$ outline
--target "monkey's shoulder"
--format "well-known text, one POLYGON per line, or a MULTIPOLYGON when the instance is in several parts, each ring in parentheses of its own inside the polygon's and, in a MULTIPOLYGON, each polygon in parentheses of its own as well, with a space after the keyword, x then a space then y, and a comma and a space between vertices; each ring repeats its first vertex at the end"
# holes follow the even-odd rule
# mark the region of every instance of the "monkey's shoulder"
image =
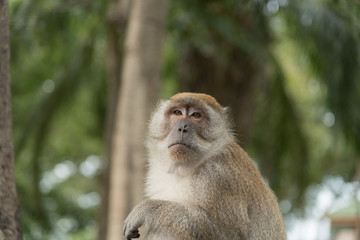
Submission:
POLYGON ((235 142, 230 142, 226 147, 222 154, 207 163, 207 167, 205 167, 209 173, 204 173, 205 175, 211 173, 212 177, 211 181, 216 182, 219 188, 232 188, 229 192, 243 194, 248 194, 252 195, 258 193, 267 194, 271 191, 265 182, 259 170, 256 165, 253 161, 243 149, 235 142))
POLYGON ((225 149, 219 157, 219 160, 223 166, 228 166, 227 169, 234 172, 237 177, 236 172, 240 172, 241 176, 245 176, 249 177, 252 176, 256 177, 256 178, 261 176, 259 171, 257 167, 253 161, 248 155, 244 149, 239 146, 236 142, 230 142, 225 148, 225 149))

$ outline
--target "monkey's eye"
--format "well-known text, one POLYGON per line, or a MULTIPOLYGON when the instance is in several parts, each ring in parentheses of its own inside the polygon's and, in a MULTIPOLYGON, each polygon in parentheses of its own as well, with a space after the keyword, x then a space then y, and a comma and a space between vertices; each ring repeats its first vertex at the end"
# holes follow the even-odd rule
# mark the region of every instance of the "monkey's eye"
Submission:
POLYGON ((195 112, 190 115, 196 118, 200 118, 201 116, 201 114, 199 112, 195 112))
POLYGON ((173 110, 173 114, 178 115, 182 115, 182 112, 179 110, 173 110))

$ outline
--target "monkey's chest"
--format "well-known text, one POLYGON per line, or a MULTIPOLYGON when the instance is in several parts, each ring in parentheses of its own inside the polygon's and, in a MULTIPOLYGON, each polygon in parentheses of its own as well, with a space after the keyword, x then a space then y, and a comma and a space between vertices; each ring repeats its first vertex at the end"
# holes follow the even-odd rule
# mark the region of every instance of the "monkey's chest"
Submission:
POLYGON ((171 174, 163 172, 158 173, 160 172, 152 173, 150 170, 147 180, 146 192, 148 197, 152 199, 168 200, 169 201, 182 202, 186 201, 190 198, 191 192, 191 188, 190 181, 188 177, 181 177, 171 174))

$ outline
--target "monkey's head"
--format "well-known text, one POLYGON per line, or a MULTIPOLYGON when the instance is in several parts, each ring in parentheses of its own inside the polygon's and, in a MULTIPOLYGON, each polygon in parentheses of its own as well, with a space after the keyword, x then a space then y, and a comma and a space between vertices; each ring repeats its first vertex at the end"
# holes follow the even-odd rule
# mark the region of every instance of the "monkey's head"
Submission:
POLYGON ((150 161, 154 161, 166 159, 167 162, 157 163, 162 164, 167 167, 169 172, 173 172, 178 168, 189 170, 193 170, 203 162, 211 157, 215 154, 219 154, 225 145, 234 139, 230 129, 226 109, 221 106, 214 98, 206 94, 188 93, 179 93, 167 100, 161 101, 150 122, 148 136, 148 146, 150 157, 150 161))

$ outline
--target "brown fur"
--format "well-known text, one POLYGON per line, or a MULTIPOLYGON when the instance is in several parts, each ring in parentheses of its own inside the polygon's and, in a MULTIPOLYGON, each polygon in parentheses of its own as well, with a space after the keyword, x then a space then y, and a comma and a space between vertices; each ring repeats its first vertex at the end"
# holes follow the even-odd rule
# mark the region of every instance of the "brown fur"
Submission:
MULTIPOLYGON (((144 224, 148 229, 146 239, 150 240, 155 239, 197 240, 226 239, 251 240, 286 240, 286 235, 283 220, 278 206, 276 197, 264 181, 255 165, 241 147, 232 140, 225 144, 222 150, 197 166, 191 174, 184 178, 179 178, 179 181, 189 180, 190 184, 187 190, 188 194, 187 199, 183 201, 174 201, 155 199, 147 199, 135 207, 126 220, 124 232, 128 239, 138 236, 137 228, 144 224)), ((221 110, 221 105, 217 103, 215 99, 210 96, 203 94, 181 93, 172 97, 170 101, 181 102, 193 98, 202 101, 213 108, 221 110)))
POLYGON ((215 98, 209 95, 201 93, 197 93, 183 92, 184 93, 179 93, 171 97, 170 100, 175 101, 181 101, 185 99, 191 99, 200 100, 217 110, 221 110, 222 109, 221 105, 217 102, 215 98))

